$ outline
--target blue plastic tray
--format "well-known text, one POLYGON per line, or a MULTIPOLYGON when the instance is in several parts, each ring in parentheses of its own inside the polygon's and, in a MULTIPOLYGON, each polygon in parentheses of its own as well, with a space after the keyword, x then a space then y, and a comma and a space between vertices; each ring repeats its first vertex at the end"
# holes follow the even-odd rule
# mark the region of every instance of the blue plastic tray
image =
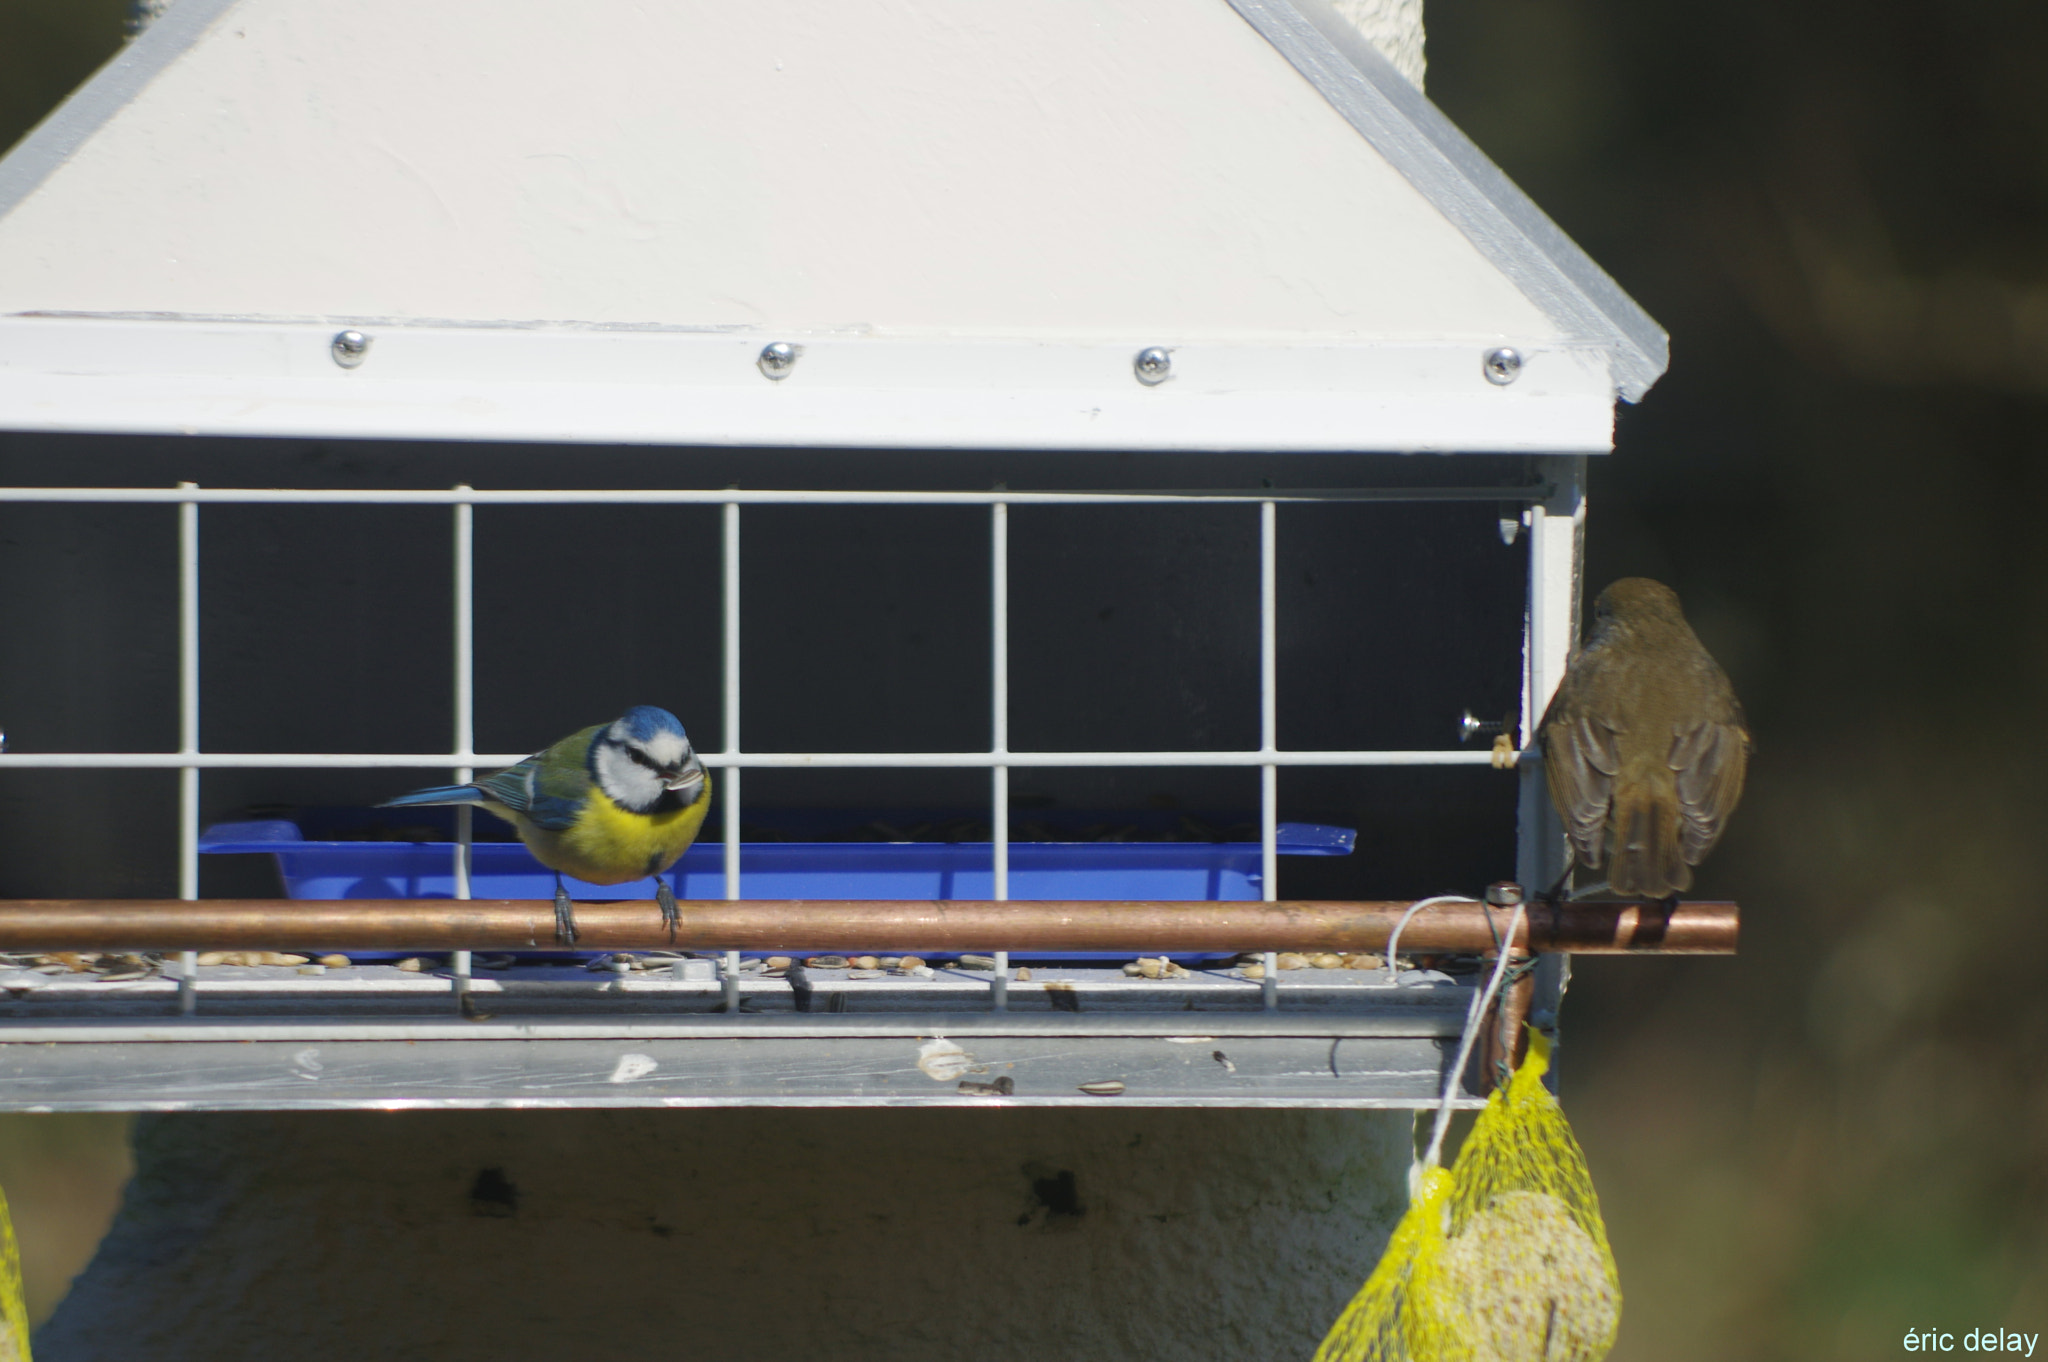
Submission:
MULTIPOLYGON (((1011 842, 1009 895, 1014 899, 1253 900, 1260 898, 1260 845, 1245 841, 1093 840, 1011 842)), ((989 899, 993 890, 989 841, 746 841, 741 848, 742 897, 784 899, 989 899)), ((453 897, 452 841, 313 840, 291 819, 266 819, 213 825, 199 839, 202 854, 266 853, 275 857, 289 897, 303 899, 453 897)), ((472 849, 472 895, 479 898, 551 899, 556 879, 517 841, 476 841, 472 849)), ((723 844, 709 840, 693 847, 666 876, 680 899, 724 898, 723 844)), ((1277 828, 1280 855, 1350 855, 1355 841, 1354 829, 1283 821, 1277 828)), ((601 887, 564 877, 570 896, 581 901, 652 899, 654 879, 601 887)), ((1058 823, 1079 828, 1086 819, 1144 819, 1144 815, 1064 815, 1058 823)), ((818 815, 798 815, 790 824, 797 836, 818 826, 818 815)), ((493 818, 478 817, 478 834, 497 834, 493 818)), ((315 831, 336 819, 308 819, 315 831)), ((857 822, 861 816, 840 814, 838 823, 857 822)), ((897 825, 918 820, 898 815, 897 825)), ((341 826, 364 821, 343 817, 341 826)))

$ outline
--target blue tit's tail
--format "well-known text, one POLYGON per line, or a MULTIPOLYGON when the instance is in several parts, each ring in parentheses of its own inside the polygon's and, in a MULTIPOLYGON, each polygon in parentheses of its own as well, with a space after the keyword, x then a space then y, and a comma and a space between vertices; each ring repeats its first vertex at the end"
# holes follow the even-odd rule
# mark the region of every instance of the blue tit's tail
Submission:
POLYGON ((422 789, 382 802, 374 807, 384 808, 446 805, 464 805, 481 806, 485 801, 484 793, 474 785, 456 785, 422 789))

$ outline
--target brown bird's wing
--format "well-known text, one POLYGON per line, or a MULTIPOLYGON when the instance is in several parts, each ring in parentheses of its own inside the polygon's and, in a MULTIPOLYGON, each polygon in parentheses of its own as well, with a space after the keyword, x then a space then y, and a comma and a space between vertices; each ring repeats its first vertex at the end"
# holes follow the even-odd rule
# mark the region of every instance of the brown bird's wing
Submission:
POLYGON ((1750 740, 1738 708, 1730 719, 1706 721, 1676 735, 1668 762, 1674 774, 1680 814, 1680 841, 1683 858, 1688 865, 1698 865, 1719 839, 1743 791, 1750 740))
POLYGON ((1580 864, 1596 868, 1602 863, 1604 838, 1609 817, 1613 780, 1619 766, 1614 731, 1598 719, 1564 712, 1543 728, 1545 772, 1549 790, 1580 864))

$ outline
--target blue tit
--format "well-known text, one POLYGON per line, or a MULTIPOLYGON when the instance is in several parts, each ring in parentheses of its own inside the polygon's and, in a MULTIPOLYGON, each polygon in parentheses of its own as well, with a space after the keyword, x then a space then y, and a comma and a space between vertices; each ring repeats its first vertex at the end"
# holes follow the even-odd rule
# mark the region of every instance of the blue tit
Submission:
MULTIPOLYGON (((636 706, 612 723, 583 729, 509 768, 471 784, 422 789, 378 806, 468 805, 481 807, 512 824, 536 859, 556 872, 557 940, 573 946, 576 936, 572 905, 560 878, 564 873, 594 884, 616 884, 664 873, 693 845, 712 799, 712 783, 675 715, 656 706, 636 706)), ((658 880, 657 899, 672 938, 681 916, 668 883, 658 880)))

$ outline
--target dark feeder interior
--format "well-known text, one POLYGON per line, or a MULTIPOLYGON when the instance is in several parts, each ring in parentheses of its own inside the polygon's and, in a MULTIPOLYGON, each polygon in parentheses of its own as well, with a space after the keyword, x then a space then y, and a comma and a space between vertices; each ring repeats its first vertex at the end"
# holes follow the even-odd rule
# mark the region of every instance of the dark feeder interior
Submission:
MULTIPOLYGON (((207 506, 200 509, 201 750, 439 752, 452 741, 452 519, 446 506, 207 506)), ((20 435, 0 439, 0 478, 13 485, 405 488, 665 487, 1303 491, 1356 488, 1511 488, 1539 481, 1534 459, 1500 456, 819 451, 20 435)), ((1009 533, 1011 750, 1254 750, 1258 744, 1258 510, 1246 504, 1011 507, 1009 533)), ((990 744, 989 516, 985 507, 745 507, 741 510, 743 751, 974 751, 990 744)), ((1459 744, 1461 714, 1506 718, 1519 703, 1527 541, 1503 542, 1520 503, 1484 500, 1284 504, 1278 509, 1278 730, 1281 749, 1441 749, 1459 744)), ((673 709, 703 752, 723 748, 718 507, 483 507, 475 511, 476 750, 528 751, 639 702, 673 709)), ((0 717, 12 751, 148 751, 176 749, 176 517, 164 506, 0 504, 1 627, 26 665, 0 672, 0 717)), ((1309 767, 1279 773, 1280 819, 1357 829, 1354 855, 1282 858, 1282 898, 1393 899, 1466 892, 1513 874, 1516 781, 1487 767, 1309 767)), ((167 897, 175 894, 176 773, 167 771, 0 771, 0 897, 167 897)), ((827 839, 985 840, 990 796, 985 769, 754 770, 745 773, 743 831, 748 840, 785 840, 794 822, 827 839)), ((1078 827, 1106 837, 1256 837, 1257 769, 1012 769, 1012 836, 1022 843, 1078 827)), ((200 825, 374 803, 437 777, 401 770, 206 770, 200 825)), ((267 857, 202 856, 201 897, 275 897, 281 888, 267 857)), ((493 817, 477 817, 479 840, 510 836, 493 817)), ((715 803, 701 843, 719 840, 724 809, 715 803)))

